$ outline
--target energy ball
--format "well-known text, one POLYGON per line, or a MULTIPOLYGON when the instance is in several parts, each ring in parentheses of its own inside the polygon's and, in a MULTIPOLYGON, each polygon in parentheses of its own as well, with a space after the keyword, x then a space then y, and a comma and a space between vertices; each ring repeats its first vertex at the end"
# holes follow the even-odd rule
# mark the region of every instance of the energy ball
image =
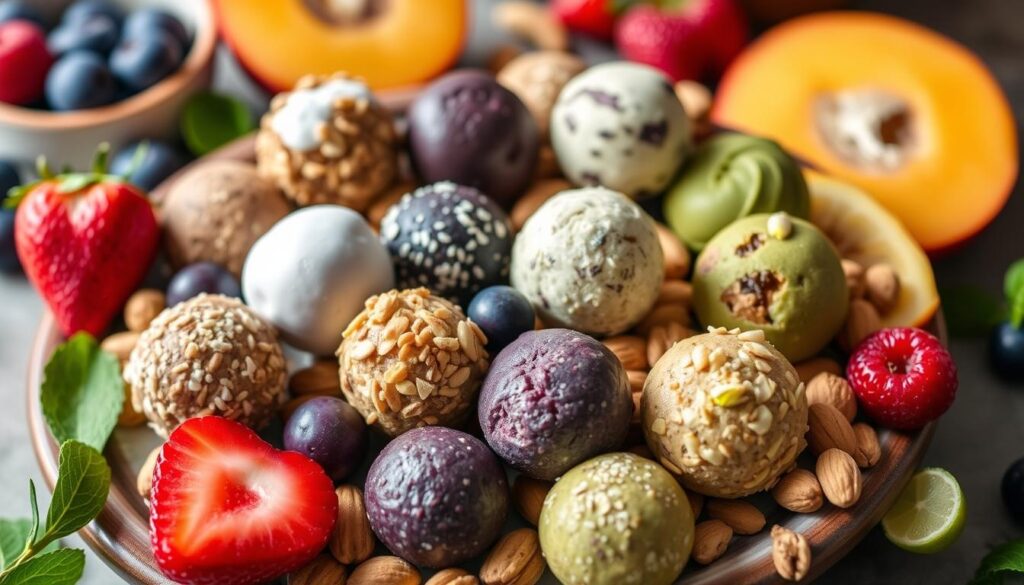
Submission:
POLYGON ((560 165, 566 177, 578 185, 601 185, 636 198, 656 195, 666 188, 691 148, 691 125, 670 81, 658 70, 645 65, 625 62, 613 62, 591 67, 568 82, 560 93, 551 115, 550 138, 560 165))
POLYGON ((738 332, 719 328, 677 343, 654 365, 644 385, 641 404, 643 430, 648 445, 664 466, 678 477, 686 488, 713 497, 738 498, 770 488, 786 472, 794 467, 798 456, 805 447, 808 412, 805 388, 792 365, 758 331, 738 332))
POLYGON ((425 287, 402 291, 393 290, 366 300, 364 311, 357 315, 344 332, 344 340, 338 350, 342 391, 345 397, 363 416, 368 424, 377 426, 388 435, 397 436, 413 428, 428 425, 457 426, 462 423, 475 403, 476 396, 488 367, 488 353, 484 348, 487 340, 478 327, 466 318, 458 306, 442 298, 433 296, 425 287))
POLYGON ((202 164, 177 180, 160 204, 159 213, 163 230, 165 250, 171 263, 177 268, 203 261, 212 262, 229 270, 236 278, 240 276, 245 259, 253 243, 292 210, 290 205, 274 184, 261 177, 253 165, 236 161, 216 161, 202 164))
POLYGON ((586 64, 581 58, 568 52, 551 50, 528 51, 514 58, 501 69, 497 76, 497 81, 517 95, 529 110, 537 124, 543 141, 547 140, 551 112, 561 90, 570 79, 586 69, 586 64))
POLYGON ((479 189, 507 209, 530 183, 537 160, 540 141, 538 128, 528 110, 518 98, 486 72, 474 70, 462 70, 447 74, 428 86, 411 105, 408 115, 410 152, 413 165, 425 183, 447 180, 479 189))
POLYGON ((237 421, 257 430, 266 425, 286 398, 285 384, 287 376, 286 362, 274 328, 238 300, 220 295, 202 294, 161 312, 141 334, 124 369, 124 381, 131 387, 133 408, 144 413, 154 431, 165 438, 180 424, 189 418, 214 415, 237 421))
POLYGON ((484 552, 499 536, 508 511, 509 497, 507 479, 497 459, 479 439, 459 431, 440 426, 413 430, 392 441, 380 453, 369 470, 365 484, 365 500, 368 518, 373 531, 392 552, 418 565, 433 568, 443 568, 459 564, 484 552))
POLYGON ((539 521, 539 534, 542 551, 553 574, 564 585, 670 585, 680 573, 688 560, 694 539, 694 518, 686 495, 672 476, 656 463, 630 453, 613 453, 600 456, 576 466, 557 482, 544 500, 539 521))
POLYGON ((478 409, 479 423, 486 441, 497 454, 511 466, 532 477, 553 481, 578 463, 596 455, 618 448, 626 437, 633 408, 629 382, 622 364, 604 345, 589 336, 565 328, 526 332, 497 355, 483 384, 478 409))
POLYGON ((845 276, 838 253, 825 235, 816 227, 808 222, 780 213, 754 215, 734 222, 712 238, 696 261, 693 279, 693 306, 701 322, 707 326, 763 330, 768 340, 792 362, 797 362, 814 356, 834 338, 846 320, 849 298, 845 276))
POLYGON ((607 336, 623 332, 639 322, 655 304, 663 278, 663 255, 654 222, 636 203, 619 193, 602 188, 584 188, 562 192, 546 202, 532 215, 516 238, 512 252, 511 284, 530 299, 542 320, 548 325, 569 328, 596 336, 607 336))
POLYGON ((502 209, 478 190, 448 182, 442 182, 426 186, 406 195, 392 207, 382 221, 380 231, 381 239, 392 255, 399 288, 426 287, 436 294, 466 306, 476 292, 484 288, 507 280, 512 246, 512 229, 510 221, 502 209))
POLYGON ((290 199, 300 206, 329 203, 343 205, 362 212, 394 182, 399 173, 399 141, 391 113, 376 101, 369 88, 363 81, 340 73, 329 76, 306 76, 299 80, 294 90, 277 95, 271 102, 269 112, 263 116, 256 142, 257 163, 261 174, 274 181, 290 199))

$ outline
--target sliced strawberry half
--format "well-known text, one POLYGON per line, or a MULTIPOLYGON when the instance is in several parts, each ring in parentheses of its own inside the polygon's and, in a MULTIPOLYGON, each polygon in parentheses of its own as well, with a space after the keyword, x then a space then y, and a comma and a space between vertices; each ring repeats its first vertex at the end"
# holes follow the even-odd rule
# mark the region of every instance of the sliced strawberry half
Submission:
POLYGON ((337 501, 332 482, 317 464, 301 454, 276 450, 244 425, 218 417, 204 417, 189 420, 172 432, 157 461, 151 495, 150 522, 152 548, 160 570, 173 581, 198 585, 246 585, 266 582, 308 563, 325 548, 337 516, 337 501))

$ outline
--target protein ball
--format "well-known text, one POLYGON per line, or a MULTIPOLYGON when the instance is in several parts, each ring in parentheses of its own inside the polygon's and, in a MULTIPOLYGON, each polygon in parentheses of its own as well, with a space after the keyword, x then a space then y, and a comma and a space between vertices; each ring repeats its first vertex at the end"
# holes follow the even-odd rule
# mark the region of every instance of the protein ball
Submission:
POLYGON ((639 322, 654 305, 664 276, 663 255, 653 220, 635 203, 620 193, 601 188, 585 188, 562 192, 546 202, 526 223, 514 242, 510 284, 530 299, 542 320, 549 325, 569 328, 597 336, 607 336, 623 332, 639 322))
POLYGON ((589 336, 565 328, 525 332, 497 355, 481 389, 478 417, 485 440, 497 454, 511 466, 533 477, 546 480, 554 480, 575 465, 598 454, 618 448, 627 436, 633 406, 628 379, 621 363, 604 345, 589 336))
POLYGON ((808 408, 804 386, 792 365, 765 338, 761 331, 738 332, 719 329, 678 342, 655 364, 645 382, 641 404, 643 429, 648 445, 666 469, 677 475, 687 489, 713 497, 738 498, 767 489, 783 474, 793 468, 806 443, 808 408))
POLYGON ((380 231, 381 239, 390 252, 395 267, 397 286, 401 288, 426 287, 435 294, 455 301, 464 307, 480 289, 507 281, 512 244, 512 228, 508 217, 502 209, 478 190, 448 182, 442 182, 426 186, 406 195, 392 207, 382 221, 380 231))
POLYGON ((442 568, 459 564, 484 552, 498 537, 507 514, 509 502, 508 484, 504 471, 490 450, 478 439, 461 431, 440 427, 428 427, 411 431, 394 440, 382 450, 370 468, 365 485, 365 500, 368 518, 375 533, 392 552, 418 565, 433 568, 442 568))
POLYGON ((416 427, 428 425, 456 426, 464 421, 473 405, 488 365, 485 337, 476 325, 467 319, 459 307, 444 299, 431 295, 426 288, 401 291, 394 290, 368 299, 362 312, 357 315, 344 332, 344 340, 338 350, 342 391, 345 397, 363 416, 369 425, 376 425, 389 436, 396 436, 416 427))
POLYGON ((540 544, 549 567, 560 582, 569 585, 670 585, 687 563, 694 539, 694 518, 686 496, 673 477, 656 463, 630 453, 613 453, 594 458, 575 467, 559 480, 544 499, 539 522, 540 544))
POLYGON ((144 413, 154 431, 164 438, 181 423, 192 417, 214 415, 237 421, 257 430, 266 425, 286 398, 286 363, 274 328, 236 299, 218 295, 202 294, 161 312, 141 334, 124 370, 124 380, 131 387, 133 408, 144 413))

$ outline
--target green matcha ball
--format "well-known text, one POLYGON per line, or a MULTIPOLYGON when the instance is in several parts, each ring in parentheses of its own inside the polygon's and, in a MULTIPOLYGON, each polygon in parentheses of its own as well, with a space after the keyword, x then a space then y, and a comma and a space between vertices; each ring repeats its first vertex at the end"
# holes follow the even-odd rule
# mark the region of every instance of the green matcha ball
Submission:
POLYGON ((591 459, 571 469, 554 486, 545 499, 539 522, 541 547, 551 571, 564 585, 621 585, 625 584, 670 585, 686 564, 693 544, 694 520, 686 495, 669 473, 658 464, 630 453, 611 453, 591 459))
POLYGON ((664 213, 670 227, 692 249, 700 251, 715 234, 737 219, 755 214, 783 211, 800 218, 808 217, 810 208, 808 188, 798 163, 773 141, 737 133, 722 133, 704 142, 684 168, 678 180, 668 193, 664 205, 664 213))
POLYGON ((833 245, 823 233, 811 223, 780 213, 754 215, 734 222, 717 234, 707 245, 697 260, 693 278, 693 305, 702 325, 746 330, 762 329, 770 342, 792 362, 812 357, 833 339, 844 323, 848 309, 849 295, 840 259, 833 245))

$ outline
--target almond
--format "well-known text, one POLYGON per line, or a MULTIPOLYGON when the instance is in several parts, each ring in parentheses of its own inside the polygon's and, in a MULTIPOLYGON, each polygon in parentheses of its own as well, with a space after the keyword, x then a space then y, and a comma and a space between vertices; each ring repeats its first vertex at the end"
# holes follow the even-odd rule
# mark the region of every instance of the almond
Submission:
POLYGON ((859 263, 850 259, 842 259, 841 263, 844 274, 851 299, 862 298, 865 293, 865 268, 859 263))
POLYGON ((105 338, 101 343, 101 349, 114 355, 118 360, 122 366, 129 360, 131 352, 135 348, 141 333, 129 331, 125 332, 116 333, 105 338))
POLYGON ((626 372, 629 383, 631 392, 635 395, 641 394, 648 375, 648 372, 644 370, 629 370, 626 372))
POLYGON ((343 585, 346 580, 346 571, 345 566, 339 563, 329 554, 321 554, 303 567, 288 575, 287 585, 343 585))
POLYGON ((475 576, 462 569, 456 568, 448 568, 438 572, 425 583, 425 585, 478 585, 480 580, 475 576))
POLYGON ((121 411, 118 417, 117 424, 122 427, 133 427, 138 426, 147 421, 145 414, 139 411, 135 410, 132 400, 131 386, 126 383, 123 384, 124 398, 121 411))
POLYGON ((856 444, 856 439, 849 421, 833 405, 818 403, 809 406, 808 415, 808 442, 814 454, 819 454, 831 448, 837 448, 852 455, 857 451, 856 444))
POLYGON ((560 178, 544 179, 535 181, 525 194, 517 200, 509 215, 511 222, 516 230, 520 230, 529 218, 548 200, 559 192, 573 188, 570 182, 560 178))
POLYGON ((545 499, 554 483, 537 479, 520 474, 515 479, 512 490, 513 500, 516 509, 522 517, 534 526, 538 525, 540 513, 545 499))
POLYGON ((690 80, 682 80, 674 83, 674 90, 678 100, 682 103, 687 116, 696 135, 702 136, 711 131, 711 125, 709 119, 710 111, 713 99, 711 91, 701 83, 690 80))
POLYGON ((815 376, 822 372, 827 372, 836 375, 840 375, 841 369, 840 364, 831 358, 821 357, 817 357, 797 363, 794 366, 797 372, 799 379, 805 383, 809 383, 815 376))
POLYGON ((152 488, 155 466, 162 447, 157 447, 150 452, 140 470, 137 479, 137 491, 143 498, 148 499, 152 488))
POLYGON ((807 385, 806 394, 808 405, 817 404, 828 404, 836 408, 848 421, 852 421, 856 415, 857 407, 856 398, 848 382, 840 376, 826 372, 818 373, 807 385))
POLYGON ((341 391, 339 370, 337 361, 325 361, 318 361, 309 367, 298 371, 293 374, 288 383, 289 390, 295 396, 312 395, 320 395, 341 396, 341 391))
POLYGON ((649 367, 646 355, 646 343, 644 339, 637 336, 622 335, 606 338, 603 343, 618 359, 626 370, 645 370, 649 367))
POLYGON ((396 556, 379 556, 368 559, 357 566, 344 585, 419 585, 422 581, 418 570, 408 562, 396 556))
POLYGON ((708 565, 724 554, 733 535, 733 529, 722 520, 712 519, 697 524, 694 529, 694 542, 691 556, 698 564, 708 565))
POLYGON ((525 39, 539 49, 545 50, 564 51, 569 50, 569 34, 566 28, 546 6, 525 0, 514 0, 495 4, 492 13, 492 21, 496 27, 513 35, 525 39))
POLYGON ((808 542, 803 535, 776 524, 772 529, 772 559, 777 572, 782 579, 789 581, 800 581, 807 575, 811 562, 811 550, 808 542))
POLYGON ((779 505, 788 510, 799 513, 813 513, 822 507, 824 500, 821 486, 817 478, 812 472, 801 469, 796 469, 783 476, 771 491, 774 498, 779 505))
POLYGON ((672 322, 665 325, 658 325, 651 328, 648 336, 647 345, 647 360, 651 367, 677 342, 695 335, 694 331, 678 323, 672 322))
POLYGON ((486 62, 487 68, 492 74, 497 75, 510 62, 523 53, 523 49, 516 45, 510 44, 502 44, 491 53, 486 62))
POLYGON ((846 322, 839 334, 840 346, 847 350, 852 350, 868 336, 882 328, 881 318, 877 309, 869 302, 863 299, 854 299, 850 303, 846 322))
POLYGON ((656 306, 641 322, 637 327, 637 332, 644 336, 649 336, 652 328, 659 325, 667 325, 670 323, 676 323, 684 327, 690 326, 691 320, 688 306, 679 304, 666 304, 656 306))
POLYGON ((900 292, 900 282, 898 276, 890 265, 885 263, 879 263, 869 267, 865 273, 866 297, 877 309, 882 314, 886 314, 896 305, 900 292))
POLYGON ((736 534, 745 535, 755 534, 762 530, 766 522, 764 515, 759 509, 749 502, 742 500, 709 499, 705 504, 705 508, 710 518, 720 520, 727 524, 736 534))
POLYGON ((480 579, 486 585, 533 585, 538 582, 544 573, 546 566, 541 550, 537 532, 530 528, 522 528, 511 532, 502 537, 487 556, 480 571, 480 579))
POLYGON ((156 316, 166 308, 166 297, 162 291, 154 289, 142 289, 132 294, 125 305, 124 320, 130 332, 141 332, 145 330, 156 316))
POLYGON ((690 491, 686 492, 686 493, 695 522, 700 517, 704 507, 705 498, 702 494, 690 491))
POLYGON ((877 464, 881 457, 881 447, 875 429, 866 423, 858 423, 852 426, 856 438, 858 454, 857 463, 862 467, 871 467, 877 464))
POLYGON ((692 287, 691 283, 681 280, 664 280, 661 286, 655 305, 670 304, 681 304, 687 306, 691 306, 692 294, 692 287))
POLYGON ((362 491, 357 487, 350 485, 341 485, 336 491, 338 502, 338 519, 332 531, 329 542, 329 548, 332 555, 340 562, 344 564, 352 564, 361 562, 370 557, 376 544, 376 539, 368 521, 362 491))
POLYGON ((667 280, 682 279, 689 273, 691 264, 691 254, 671 229, 663 224, 656 222, 657 234, 663 252, 665 277, 667 280))
POLYGON ((816 473, 824 494, 828 501, 840 508, 848 508, 854 505, 859 499, 861 492, 861 473, 854 459, 847 453, 841 450, 832 448, 825 451, 819 456, 816 465, 816 473))

